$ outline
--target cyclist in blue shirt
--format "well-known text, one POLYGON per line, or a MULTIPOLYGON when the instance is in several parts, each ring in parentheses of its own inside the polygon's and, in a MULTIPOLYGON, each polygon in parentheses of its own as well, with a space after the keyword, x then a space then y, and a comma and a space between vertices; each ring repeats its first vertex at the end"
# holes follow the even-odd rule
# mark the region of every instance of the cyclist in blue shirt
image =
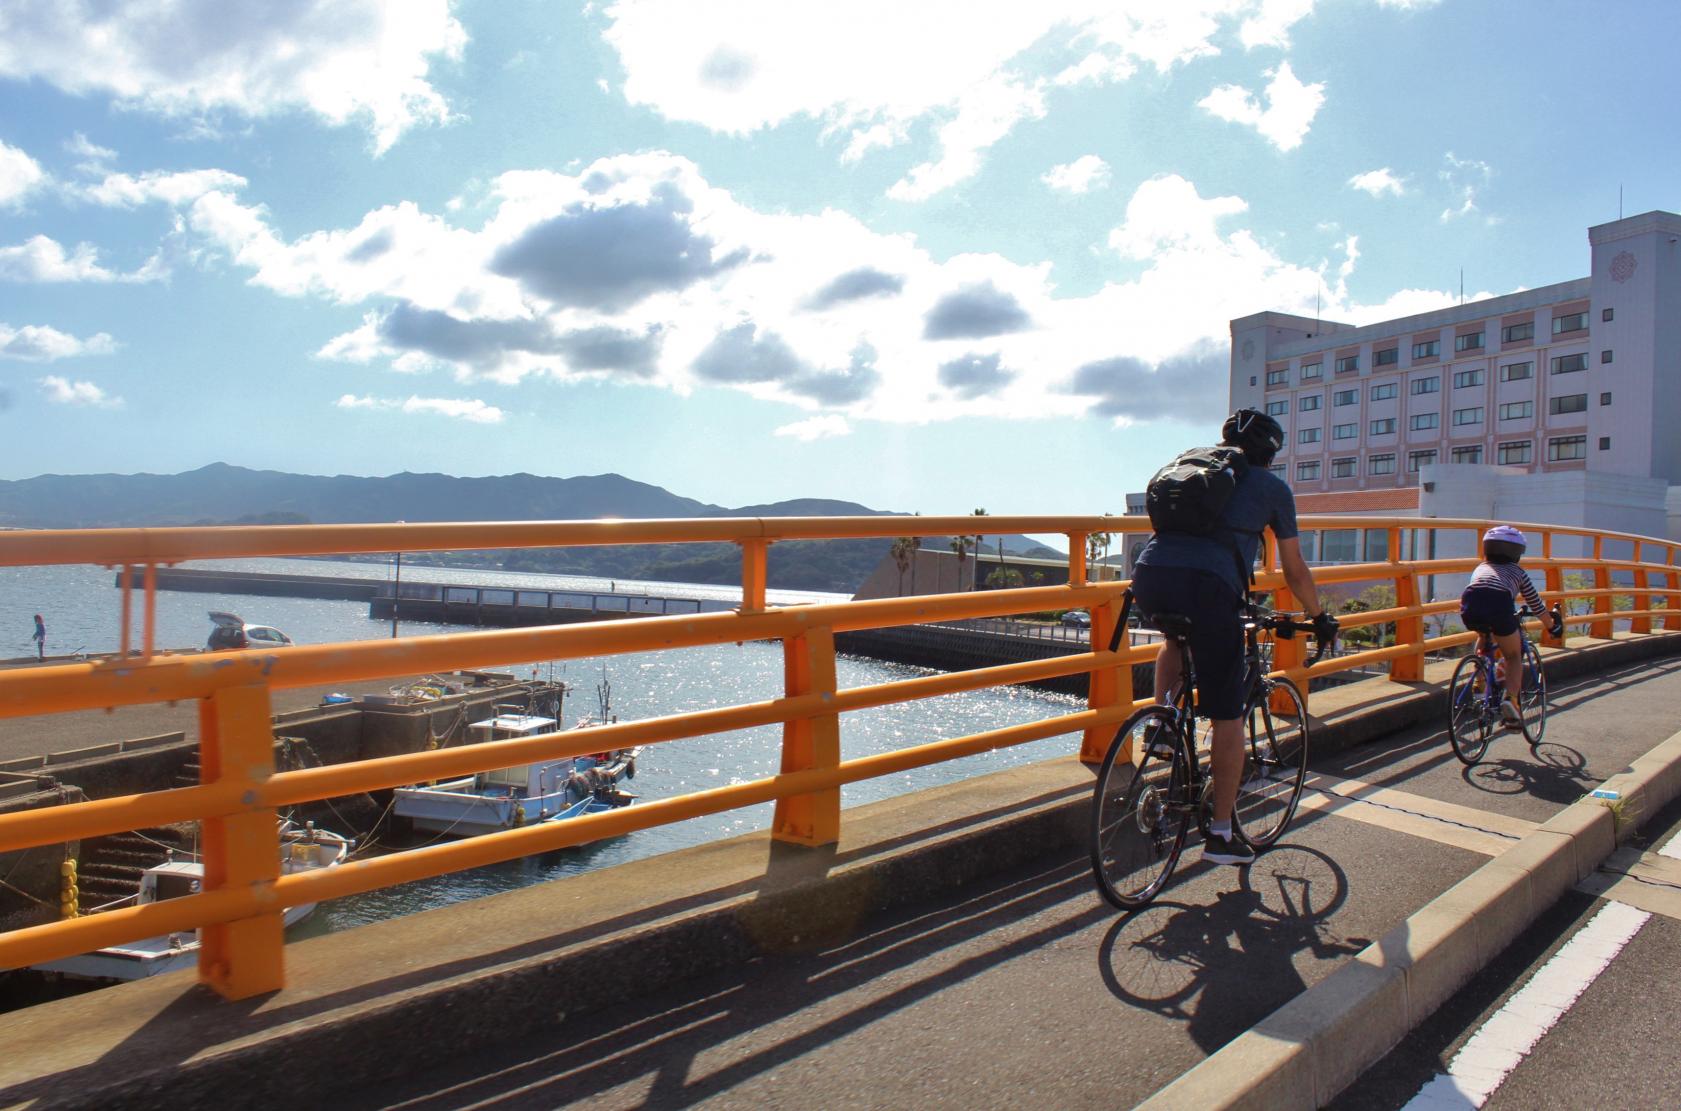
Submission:
MULTIPOLYGON (((1231 818, 1241 781, 1244 758, 1243 710, 1245 666, 1241 608, 1247 598, 1247 569, 1254 566, 1263 528, 1273 531, 1286 584, 1315 621, 1315 636, 1327 641, 1335 634, 1336 620, 1325 611, 1300 548, 1293 494, 1286 483, 1267 469, 1285 439, 1279 423, 1259 410, 1244 408, 1232 414, 1222 426, 1222 444, 1241 448, 1249 465, 1222 511, 1220 533, 1212 536, 1157 532, 1139 555, 1131 586, 1143 614, 1174 613, 1192 618, 1189 640, 1196 666, 1198 712, 1212 719, 1213 818, 1203 858, 1216 863, 1251 864, 1254 851, 1232 832, 1231 818)), ((1183 669, 1177 646, 1165 643, 1155 665, 1155 699, 1167 703, 1183 669)))
MULTIPOLYGON (((1506 700, 1501 705, 1502 722, 1510 729, 1521 729, 1522 648, 1515 602, 1521 596, 1527 611, 1545 620, 1550 617, 1530 578, 1518 565, 1526 548, 1526 539, 1520 530, 1510 525, 1499 525, 1489 529, 1482 538, 1483 560, 1474 571, 1461 599, 1461 619, 1467 629, 1489 634, 1505 661, 1506 700)), ((1551 619, 1550 630, 1555 637, 1563 631, 1562 618, 1551 619)))

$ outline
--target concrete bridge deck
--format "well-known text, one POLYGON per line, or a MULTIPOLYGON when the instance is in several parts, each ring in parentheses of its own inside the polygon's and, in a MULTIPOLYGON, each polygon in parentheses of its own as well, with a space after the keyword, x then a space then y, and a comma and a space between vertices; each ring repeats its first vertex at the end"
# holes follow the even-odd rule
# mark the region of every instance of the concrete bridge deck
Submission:
MULTIPOLYGON (((847 812, 841 845, 824 852, 792 850, 755 835, 290 946, 290 986, 267 999, 225 1004, 181 975, 102 991, 10 1015, 0 1030, 0 1106, 154 1106, 251 1100, 253 1077, 285 1086, 288 1099, 348 1106, 975 1106, 1128 1106, 1143 1101, 1340 968, 1357 952, 1676 731, 1681 659, 1664 656, 1553 684, 1555 713, 1539 755, 1514 738, 1496 741, 1485 764, 1466 772, 1441 737, 1438 694, 1380 683, 1316 694, 1314 710, 1351 741, 1423 712, 1427 721, 1314 760, 1315 786, 1283 845, 1246 871, 1187 862, 1155 907, 1121 918, 1097 897, 1086 870, 1084 835, 1090 771, 1064 759, 847 812)), ((1611 652, 1675 651, 1678 636, 1628 638, 1611 652)))

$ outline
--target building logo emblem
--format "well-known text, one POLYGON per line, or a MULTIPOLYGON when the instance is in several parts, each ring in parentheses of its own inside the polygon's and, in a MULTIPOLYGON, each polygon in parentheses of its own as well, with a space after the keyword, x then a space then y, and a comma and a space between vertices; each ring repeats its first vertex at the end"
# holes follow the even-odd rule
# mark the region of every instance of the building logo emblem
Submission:
POLYGON ((1638 263, 1636 257, 1628 251, 1622 251, 1615 256, 1610 265, 1610 275, 1614 281, 1620 284, 1629 280, 1635 273, 1638 263))

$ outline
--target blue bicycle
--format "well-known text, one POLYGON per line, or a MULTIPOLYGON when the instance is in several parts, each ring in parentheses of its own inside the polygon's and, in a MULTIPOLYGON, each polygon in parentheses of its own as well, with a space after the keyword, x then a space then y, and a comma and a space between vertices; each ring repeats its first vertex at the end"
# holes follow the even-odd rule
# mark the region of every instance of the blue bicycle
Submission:
MULTIPOLYGON (((1487 632, 1479 634, 1475 652, 1461 661, 1455 669, 1449 686, 1449 734, 1455 756, 1470 767, 1481 761, 1495 733, 1506 729, 1500 710, 1506 695, 1503 658, 1487 632)), ((1523 682, 1520 694, 1523 733, 1532 751, 1542 742, 1548 710, 1545 676, 1539 654, 1520 624, 1523 682)), ((1561 619, 1561 609, 1555 605, 1551 614, 1555 622, 1561 619)))

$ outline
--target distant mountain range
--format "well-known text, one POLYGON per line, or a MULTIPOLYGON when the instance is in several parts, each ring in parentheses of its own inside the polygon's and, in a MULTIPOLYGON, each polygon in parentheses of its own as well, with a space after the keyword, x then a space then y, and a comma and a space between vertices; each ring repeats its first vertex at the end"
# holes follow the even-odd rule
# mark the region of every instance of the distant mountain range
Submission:
MULTIPOLYGON (((0 526, 30 528, 151 527, 174 525, 269 524, 487 520, 582 520, 610 517, 637 519, 736 516, 875 516, 889 513, 846 501, 806 498, 734 508, 711 505, 615 474, 558 478, 525 474, 477 478, 406 472, 386 477, 316 476, 257 470, 218 463, 175 475, 47 475, 0 483, 0 526)), ((436 554, 414 559, 451 565, 600 575, 620 578, 717 583, 739 583, 739 554, 732 545, 694 544, 436 554)), ((785 588, 852 592, 886 553, 891 540, 790 541, 771 547, 768 570, 771 585, 785 588)), ((1007 551, 1043 555, 1047 551, 1021 536, 1005 537, 1007 551)), ((944 548, 945 539, 929 537, 926 547, 944 548)))

